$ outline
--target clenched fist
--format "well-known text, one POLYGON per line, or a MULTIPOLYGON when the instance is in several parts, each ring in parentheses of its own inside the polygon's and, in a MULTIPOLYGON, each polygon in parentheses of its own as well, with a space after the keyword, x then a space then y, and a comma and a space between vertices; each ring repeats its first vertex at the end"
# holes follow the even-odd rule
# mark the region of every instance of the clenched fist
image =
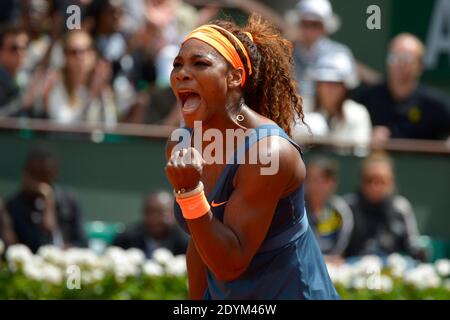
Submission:
POLYGON ((166 174, 175 191, 183 190, 188 191, 196 188, 200 181, 205 162, 200 153, 192 147, 174 151, 166 166, 166 174))

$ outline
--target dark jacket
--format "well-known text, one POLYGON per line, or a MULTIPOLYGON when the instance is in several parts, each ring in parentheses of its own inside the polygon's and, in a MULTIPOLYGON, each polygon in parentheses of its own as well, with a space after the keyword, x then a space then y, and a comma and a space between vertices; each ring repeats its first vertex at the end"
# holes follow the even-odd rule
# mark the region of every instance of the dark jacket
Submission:
MULTIPOLYGON (((321 250, 323 254, 332 255, 342 255, 347 247, 353 228, 353 217, 351 210, 346 202, 341 196, 333 195, 328 200, 325 206, 324 211, 319 214, 313 212, 311 208, 307 206, 308 220, 317 238, 321 250)), ((306 206, 308 203, 306 200, 306 206)))
MULTIPOLYGON (((42 229, 41 225, 42 219, 42 210, 39 209, 39 198, 20 191, 11 197, 7 202, 7 210, 9 213, 19 242, 25 244, 34 252, 42 245, 54 243, 54 239, 51 234, 42 229)), ((87 239, 84 228, 83 216, 78 201, 72 192, 60 186, 54 186, 56 206, 56 211, 58 226, 63 242, 72 246, 83 247, 87 246, 87 239)))
POLYGON ((393 96, 386 82, 369 87, 361 87, 353 93, 354 100, 366 106, 370 115, 373 126, 385 126, 389 128, 392 138, 421 139, 447 139, 450 134, 450 97, 446 94, 440 91, 424 85, 420 85, 412 92, 410 96, 402 101, 396 101, 393 96))
POLYGON ((21 111, 21 104, 20 99, 21 93, 19 87, 13 78, 4 67, 0 65, 0 117, 5 116, 14 116, 18 115, 21 111))
POLYGON ((416 245, 419 234, 417 227, 416 219, 410 203, 406 198, 396 195, 386 198, 382 203, 376 204, 370 203, 360 192, 346 196, 345 198, 352 211, 354 224, 353 229, 348 246, 345 252, 345 257, 354 256, 359 256, 369 254, 386 255, 397 252, 407 254, 413 256, 417 255, 416 245))
POLYGON ((153 251, 159 248, 165 248, 171 251, 175 255, 186 254, 188 241, 188 237, 179 227, 175 225, 171 227, 167 235, 164 239, 158 241, 154 239, 146 232, 144 223, 138 223, 133 226, 129 227, 126 231, 116 237, 114 245, 124 249, 133 248, 141 249, 145 254, 147 258, 151 258, 153 251))

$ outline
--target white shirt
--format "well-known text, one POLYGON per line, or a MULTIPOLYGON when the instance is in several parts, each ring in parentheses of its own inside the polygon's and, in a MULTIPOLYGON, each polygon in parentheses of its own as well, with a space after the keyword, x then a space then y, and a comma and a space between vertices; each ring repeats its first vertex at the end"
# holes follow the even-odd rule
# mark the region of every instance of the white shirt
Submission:
POLYGON ((372 127, 369 113, 363 105, 359 104, 349 99, 343 102, 343 117, 336 116, 332 117, 328 117, 326 112, 306 112, 304 116, 305 123, 309 126, 310 130, 297 119, 293 133, 295 139, 301 139, 302 137, 309 136, 324 138, 335 143, 346 143, 355 145, 361 154, 365 154, 365 149, 370 142, 371 138, 372 127))
POLYGON ((343 102, 343 116, 341 117, 336 116, 332 117, 328 117, 329 130, 328 135, 329 138, 337 142, 357 144, 361 146, 366 146, 370 143, 372 128, 370 116, 366 108, 362 105, 352 100, 348 99, 343 102))
POLYGON ((329 131, 327 123, 323 115, 317 112, 305 112, 304 116, 304 120, 305 124, 303 124, 301 120, 297 119, 294 127, 293 134, 295 138, 301 139, 302 136, 310 136, 310 135, 318 137, 323 137, 328 135, 329 131))
POLYGON ((90 101, 88 90, 86 87, 82 87, 78 88, 76 94, 77 98, 77 102, 71 102, 68 96, 66 89, 61 81, 60 81, 55 84, 49 95, 48 106, 48 113, 50 119, 60 123, 77 123, 85 121, 88 122, 102 122, 113 125, 117 123, 117 112, 113 96, 103 93, 101 98, 97 98, 90 101))

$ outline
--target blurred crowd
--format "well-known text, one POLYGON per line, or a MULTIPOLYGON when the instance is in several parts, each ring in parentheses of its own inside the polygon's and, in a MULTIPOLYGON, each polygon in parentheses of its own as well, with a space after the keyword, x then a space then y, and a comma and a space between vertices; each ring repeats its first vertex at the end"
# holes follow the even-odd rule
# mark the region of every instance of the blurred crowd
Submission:
MULTIPOLYGON (((86 226, 86 220, 79 200, 71 188, 58 184, 59 164, 58 156, 53 150, 46 147, 37 147, 30 151, 25 160, 18 190, 7 198, 5 204, 0 200, 0 238, 6 246, 17 243, 26 244, 34 253, 43 245, 51 244, 63 249, 74 247, 90 247, 96 251, 95 244, 90 241, 86 226)), ((128 227, 122 232, 113 236, 111 244, 124 248, 139 248, 149 259, 157 248, 165 248, 169 250, 175 255, 185 254, 187 247, 188 238, 175 223, 173 212, 173 206, 174 200, 171 193, 161 189, 152 191, 144 197, 142 207, 142 219, 128 227)))
POLYGON ((345 260, 365 255, 377 255, 383 258, 392 253, 400 253, 422 261, 428 259, 426 251, 421 247, 415 213, 411 204, 407 199, 396 192, 394 163, 390 157, 383 153, 374 153, 363 159, 359 171, 359 183, 355 188, 355 192, 342 196, 336 194, 338 183, 338 163, 331 159, 322 157, 312 158, 307 164, 307 177, 305 183, 306 190, 305 197, 310 224, 316 234, 320 248, 328 261, 334 263, 341 263, 345 260))
MULTIPOLYGON (((315 157, 307 161, 307 176, 305 182, 305 198, 310 224, 316 234, 319 245, 329 263, 341 263, 345 260, 371 254, 385 257, 392 253, 401 253, 420 260, 429 258, 419 244, 419 233, 413 208, 408 200, 396 192, 395 181, 395 170, 393 161, 385 153, 374 153, 362 160, 359 172, 359 181, 354 193, 342 196, 337 194, 339 171, 337 161, 323 157, 315 157)), ((0 200, 0 238, 7 246, 16 243, 26 244, 34 253, 43 245, 51 244, 61 248, 94 246, 88 236, 82 206, 72 190, 57 183, 59 168, 57 155, 50 149, 43 147, 35 147, 27 156, 24 163, 20 185, 17 191, 9 196, 4 204, 0 200)), ((174 198, 172 194, 162 189, 152 191, 142 199, 142 218, 130 225, 114 236, 109 244, 125 248, 140 248, 149 259, 157 248, 166 248, 176 255, 186 253, 188 237, 175 222, 173 211, 174 198)))
POLYGON ((286 20, 257 1, 194 1, 195 5, 179 0, 6 0, 1 3, 0 32, 0 117, 18 117, 43 118, 64 124, 87 122, 113 126, 120 122, 161 124, 179 126, 181 119, 169 82, 173 59, 183 38, 196 26, 221 16, 223 7, 239 9, 245 13, 257 11, 273 21, 293 42, 293 58, 299 91, 304 101, 306 127, 299 118, 294 134, 300 138, 310 131, 317 137, 324 137, 332 141, 365 146, 371 142, 382 143, 391 138, 422 139, 447 139, 450 134, 450 99, 448 95, 420 83, 425 49, 418 37, 408 33, 400 34, 393 38, 386 54, 387 74, 384 80, 367 74, 348 46, 330 39, 331 35, 339 29, 340 21, 328 0, 301 0, 294 9, 286 12, 286 20), (71 11, 71 5, 76 5, 79 11, 71 11))
POLYGON ((23 117, 48 119, 63 124, 70 124, 83 122, 100 123, 112 126, 120 122, 143 123, 160 123, 174 126, 179 124, 180 117, 175 107, 175 99, 169 87, 169 80, 173 59, 177 53, 179 44, 185 35, 196 26, 211 19, 218 11, 218 7, 198 9, 179 0, 136 0, 132 1, 114 0, 13 0, 2 1, 1 8, 5 15, 0 21, 0 117, 23 117), (75 4, 79 10, 70 9, 75 4))
MULTIPOLYGON (((376 144, 385 142, 391 138, 416 139, 448 139, 450 132, 450 98, 447 94, 422 84, 420 78, 424 68, 425 46, 414 34, 404 33, 395 36, 390 42, 386 56, 387 74, 385 79, 378 79, 364 71, 353 55, 349 47, 330 39, 330 35, 338 30, 340 20, 333 11, 329 0, 302 0, 297 4, 297 9, 290 12, 289 17, 298 26, 294 40, 294 59, 300 92, 303 96, 306 113, 305 119, 314 135, 327 137, 333 141, 365 145, 370 142, 376 144)), ((299 133, 305 132, 299 127, 299 133)))
MULTIPOLYGON (((181 119, 169 82, 173 59, 184 36, 195 27, 220 16, 222 7, 226 5, 247 12, 258 10, 277 21, 286 21, 285 25, 278 25, 293 42, 293 58, 298 87, 304 102, 306 127, 299 118, 293 134, 299 139, 306 134, 366 147, 371 143, 383 143, 392 138, 419 139, 448 139, 450 134, 450 97, 445 93, 421 83, 425 47, 414 34, 402 33, 392 39, 386 53, 387 74, 384 80, 365 74, 349 47, 330 38, 339 28, 339 19, 328 0, 302 0, 282 18, 255 1, 233 0, 190 3, 177 0, 2 0, 0 6, 0 117, 48 119, 61 124, 98 123, 114 126, 118 123, 147 123, 179 126, 181 119), (66 10, 71 5, 77 5, 81 13, 79 29, 69 30, 68 23, 71 13, 66 10)), ((419 234, 412 206, 409 201, 395 192, 395 170, 391 159, 383 154, 373 154, 364 160, 360 169, 360 181, 353 194, 342 196, 336 194, 338 183, 338 167, 331 159, 313 158, 307 165, 306 196, 311 225, 315 231, 322 251, 330 261, 368 254, 386 255, 395 252, 401 252, 423 260, 423 253, 417 245, 419 234)), ((7 245, 19 242, 25 244, 35 251, 42 245, 51 243, 63 248, 88 245, 81 205, 71 190, 55 183, 58 173, 58 158, 49 150, 37 149, 30 152, 24 165, 20 189, 0 204, 0 237, 7 245)), ((153 191, 143 199, 142 219, 115 238, 114 244, 123 248, 138 247, 149 256, 156 248, 165 247, 177 255, 186 251, 187 238, 173 222, 172 194, 162 190, 153 191)))

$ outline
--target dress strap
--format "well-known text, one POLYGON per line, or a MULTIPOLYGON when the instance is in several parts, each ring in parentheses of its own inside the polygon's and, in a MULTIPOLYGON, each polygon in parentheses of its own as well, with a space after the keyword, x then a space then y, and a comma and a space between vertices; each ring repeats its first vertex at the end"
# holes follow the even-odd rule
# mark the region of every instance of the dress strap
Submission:
POLYGON ((272 124, 265 124, 249 130, 245 138, 243 143, 239 145, 236 151, 228 161, 225 167, 222 172, 220 177, 215 186, 212 190, 207 197, 210 202, 216 197, 218 192, 223 186, 227 178, 231 173, 236 171, 239 165, 239 161, 254 144, 266 137, 271 136, 281 136, 287 139, 297 147, 299 148, 279 126, 272 124))

